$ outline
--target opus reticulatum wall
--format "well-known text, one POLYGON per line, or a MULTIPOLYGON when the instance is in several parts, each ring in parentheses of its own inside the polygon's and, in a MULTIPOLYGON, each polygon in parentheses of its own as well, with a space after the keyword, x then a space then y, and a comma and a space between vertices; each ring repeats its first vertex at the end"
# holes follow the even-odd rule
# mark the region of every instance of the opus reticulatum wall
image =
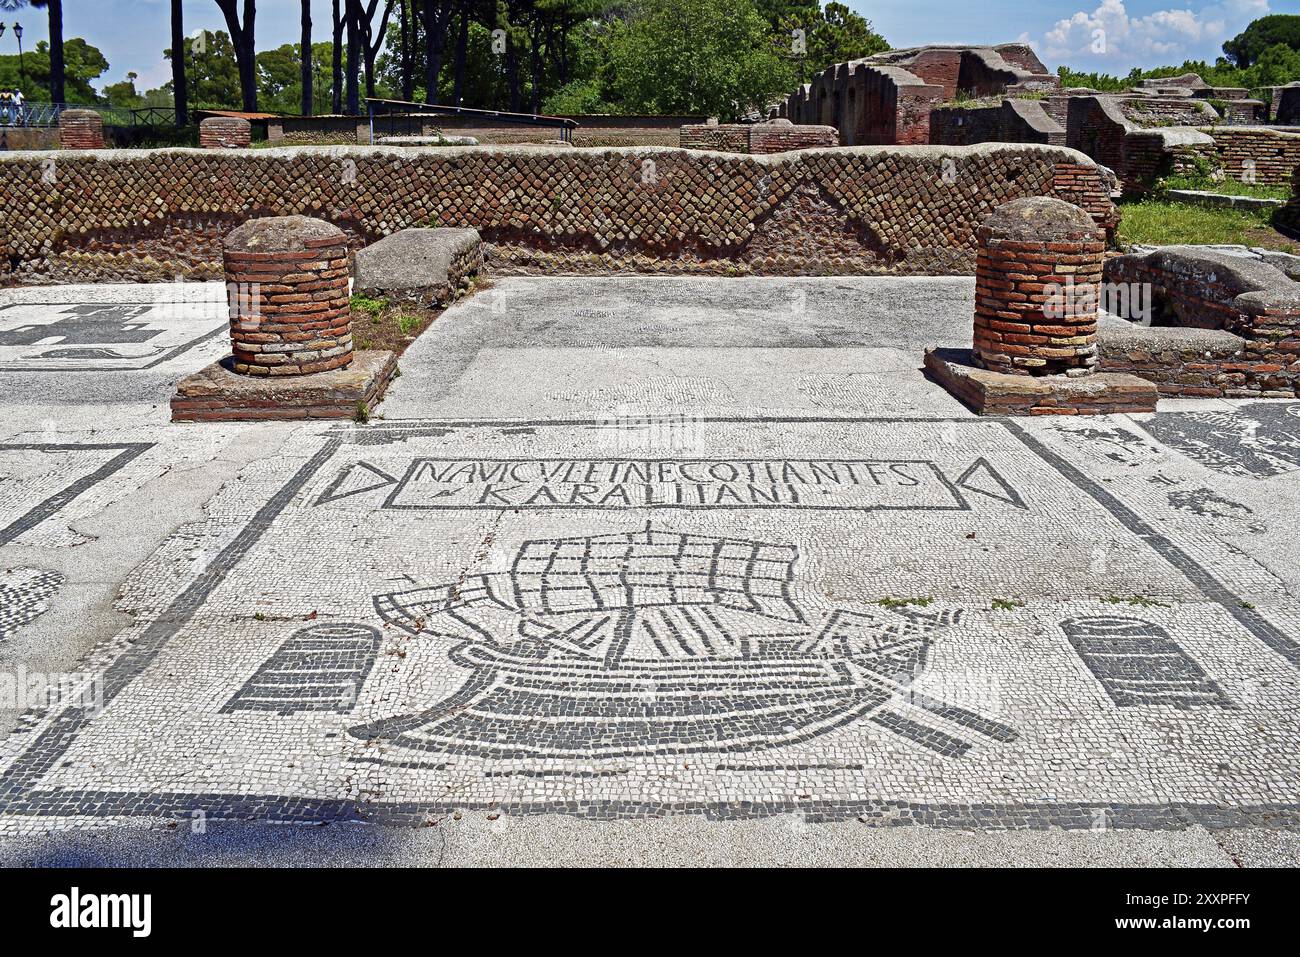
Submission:
POLYGON ((2 267, 12 282, 219 278, 222 236, 254 216, 301 214, 321 218, 346 230, 354 249, 401 229, 425 225, 477 227, 485 242, 486 264, 500 272, 636 270, 640 271, 825 275, 879 273, 972 274, 978 225, 994 208, 1017 198, 1049 194, 1080 205, 1107 229, 1117 224, 1110 174, 1076 151, 1034 144, 988 144, 972 147, 856 147, 756 156, 660 148, 575 149, 534 147, 355 148, 203 151, 185 150, 12 153, 0 157, 2 267))

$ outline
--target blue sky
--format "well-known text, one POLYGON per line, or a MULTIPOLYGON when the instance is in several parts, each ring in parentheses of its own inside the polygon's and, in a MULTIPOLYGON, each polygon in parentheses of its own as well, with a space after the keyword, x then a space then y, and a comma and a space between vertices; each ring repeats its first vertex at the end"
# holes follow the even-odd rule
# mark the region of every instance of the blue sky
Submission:
MULTIPOLYGON (((911 46, 931 42, 997 42, 1021 39, 1030 42, 1052 69, 1065 62, 1077 68, 1123 73, 1135 65, 1146 67, 1192 59, 1214 59, 1224 40, 1236 34, 1251 20, 1269 13, 1300 13, 1300 0, 848 0, 851 7, 869 18, 894 46, 911 46)), ((170 0, 64 0, 66 37, 83 36, 103 50, 111 65, 106 81, 121 80, 129 69, 139 72, 141 88, 158 86, 171 75, 161 52, 170 41, 170 0)), ((260 0, 257 27, 259 49, 298 40, 299 0, 260 0)), ((186 30, 225 28, 214 0, 185 0, 186 30)), ((43 11, 26 9, 2 14, 7 24, 20 19, 25 29, 24 46, 29 49, 48 34, 43 11)), ((330 0, 313 0, 316 37, 321 41, 329 35, 330 0)), ((17 52, 11 29, 0 40, 1 53, 17 52)))

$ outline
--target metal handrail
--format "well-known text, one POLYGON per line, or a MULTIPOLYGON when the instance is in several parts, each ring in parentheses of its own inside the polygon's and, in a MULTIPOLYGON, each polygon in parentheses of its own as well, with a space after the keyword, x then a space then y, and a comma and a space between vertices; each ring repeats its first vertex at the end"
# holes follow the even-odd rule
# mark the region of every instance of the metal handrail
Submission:
POLYGON ((495 120, 508 123, 556 128, 561 129, 561 139, 565 142, 572 143, 572 131, 580 125, 571 118, 538 114, 525 114, 438 104, 419 103, 378 98, 366 98, 371 131, 371 145, 375 140, 375 120, 377 115, 395 116, 400 114, 423 113, 464 116, 495 120))
POLYGON ((161 107, 126 108, 95 104, 60 104, 36 101, 28 101, 23 104, 21 117, 15 122, 5 124, 0 116, 0 125, 50 128, 59 126, 59 117, 66 109, 89 109, 100 113, 106 126, 120 126, 127 127, 172 125, 175 121, 175 114, 172 109, 161 107))

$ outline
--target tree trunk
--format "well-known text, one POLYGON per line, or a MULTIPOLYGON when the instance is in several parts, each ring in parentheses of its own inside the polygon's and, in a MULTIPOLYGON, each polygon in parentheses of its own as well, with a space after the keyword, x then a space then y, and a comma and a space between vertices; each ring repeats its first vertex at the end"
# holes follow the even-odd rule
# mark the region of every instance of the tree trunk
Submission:
POLYGON ((454 105, 458 106, 462 105, 463 98, 464 78, 466 65, 470 8, 469 0, 461 0, 459 7, 459 21, 454 63, 454 86, 453 97, 454 105))
POLYGON ((182 0, 171 0, 171 17, 172 77, 176 123, 179 128, 188 125, 188 92, 186 74, 186 58, 188 46, 184 33, 182 0))
POLYGON ((507 39, 505 68, 509 95, 509 112, 519 113, 521 109, 521 84, 519 66, 518 50, 513 34, 508 34, 507 39))
POLYGON ((534 24, 530 31, 530 61, 532 77, 531 104, 531 111, 535 114, 540 113, 541 95, 541 84, 544 65, 541 47, 541 26, 534 24))
POLYGON ((244 111, 256 113, 258 99, 255 38, 256 0, 244 0, 242 25, 236 7, 237 0, 217 0, 227 25, 237 61, 244 111))
POLYGON ((302 0, 301 11, 301 40, 300 49, 302 100, 301 112, 305 116, 311 116, 314 111, 312 31, 311 6, 310 0, 302 0))
POLYGON ((441 7, 442 0, 424 0, 426 55, 426 92, 425 103, 434 104, 439 103, 438 80, 441 71, 446 29, 446 20, 441 7))
POLYGON ((400 0, 400 24, 401 46, 400 53, 402 92, 402 99, 409 102, 413 101, 414 92, 413 87, 412 51, 413 27, 409 6, 412 0, 400 0))
POLYGON ((51 74, 50 81, 52 103, 59 104, 65 103, 65 68, 63 42, 63 13, 61 0, 49 0, 48 5, 51 74))
POLYGON ((348 116, 358 116, 360 111, 360 99, 359 76, 361 64, 360 48, 361 42, 358 19, 359 0, 346 0, 347 42, 346 87, 346 108, 348 116))
POLYGON ((336 115, 343 113, 342 91, 343 83, 342 50, 343 40, 343 25, 344 21, 340 9, 340 0, 333 0, 332 12, 333 16, 332 99, 332 113, 336 115))

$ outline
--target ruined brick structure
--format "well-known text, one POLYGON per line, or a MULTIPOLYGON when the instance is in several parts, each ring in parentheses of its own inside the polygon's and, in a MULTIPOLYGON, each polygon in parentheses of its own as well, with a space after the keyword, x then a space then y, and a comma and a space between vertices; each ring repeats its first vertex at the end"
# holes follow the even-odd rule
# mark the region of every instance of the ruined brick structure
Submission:
POLYGON ((1300 166, 1297 166, 1292 175, 1291 188, 1291 195, 1287 204, 1276 212, 1274 216, 1274 224, 1279 230, 1300 239, 1300 166))
POLYGON ((1237 180, 1249 177, 1261 185, 1282 185, 1289 182, 1292 170, 1300 163, 1300 129, 1293 132, 1278 128, 1219 125, 1144 127, 1133 122, 1134 111, 1125 109, 1124 98, 1098 95, 1069 97, 1066 145, 1084 153, 1116 172, 1127 194, 1141 195, 1160 177, 1217 168, 1237 180))
POLYGON ((979 229, 974 328, 974 360, 985 369, 1011 374, 1048 375, 1089 372, 1095 364, 1098 307, 1096 289, 1101 280, 1105 236, 1096 223, 1079 208, 1054 199, 1034 198, 1012 202, 998 209, 979 229))
POLYGON ((980 106, 940 107, 930 113, 930 142, 943 145, 973 145, 986 142, 1031 142, 1066 146, 1066 128, 1048 113, 1042 102, 1035 100, 1005 98, 995 105, 980 106))
POLYGON ((251 142, 251 125, 248 120, 239 117, 225 116, 213 116, 202 120, 199 125, 199 147, 206 149, 231 149, 248 148, 251 142))
POLYGON ((980 227, 972 350, 935 347, 925 353, 926 373, 978 414, 1022 416, 1107 414, 1154 411, 1159 395, 1152 382, 1124 372, 1096 372, 1100 283, 1105 242, 1102 231, 1080 208, 1052 197, 1032 197, 1011 202, 994 211, 980 227))
POLYGON ((679 144, 682 148, 756 154, 770 154, 810 148, 824 148, 838 145, 838 132, 834 127, 813 125, 795 125, 785 118, 750 124, 723 124, 713 123, 685 125, 681 127, 679 144))
POLYGON ((1196 247, 1166 247, 1147 254, 1116 257, 1106 263, 1105 280, 1114 284, 1150 284, 1154 295, 1153 328, 1144 339, 1140 328, 1131 330, 1124 349, 1107 349, 1105 369, 1131 371, 1157 382, 1164 394, 1237 397, 1294 397, 1300 380, 1300 285, 1271 265, 1196 247), (1218 332, 1217 344, 1202 349, 1194 362, 1172 332, 1180 329, 1218 332))
POLYGON ((59 146, 65 150, 96 150, 105 148, 104 138, 103 117, 97 112, 92 110, 71 109, 62 111, 59 117, 59 146))
POLYGON ((1214 140, 1219 163, 1225 175, 1241 181, 1249 175, 1259 184, 1284 185, 1290 183, 1295 170, 1300 167, 1300 128, 1293 132, 1272 129, 1252 128, 1217 128, 1209 132, 1214 140))
POLYGON ((932 110, 961 93, 972 96, 991 96, 1014 90, 1047 90, 1060 85, 1026 44, 1005 44, 993 47, 931 46, 883 53, 830 67, 798 90, 778 107, 778 114, 798 124, 817 124, 837 127, 842 145, 877 144, 929 144, 932 110))
POLYGON ((353 360, 349 287, 348 236, 331 224, 301 215, 250 220, 225 237, 223 259, 230 305, 230 325, 234 373, 261 376, 297 376, 344 368, 353 360))
POLYGON ((42 154, 0 154, 0 193, 15 199, 0 211, 1 268, 25 282, 221 277, 221 237, 254 216, 304 214, 327 220, 345 230, 356 248, 411 225, 475 226, 484 240, 486 265, 499 272, 613 271, 830 275, 883 273, 970 274, 974 267, 977 225, 997 206, 1021 197, 1051 195, 1084 205, 1097 223, 1111 229, 1117 221, 1110 176, 1078 152, 1046 146, 989 144, 967 148, 839 148, 760 156, 732 156, 664 148, 583 150, 530 147, 460 147, 429 150, 366 148, 195 151, 186 150, 127 151, 62 157, 56 182, 46 181, 42 154))

